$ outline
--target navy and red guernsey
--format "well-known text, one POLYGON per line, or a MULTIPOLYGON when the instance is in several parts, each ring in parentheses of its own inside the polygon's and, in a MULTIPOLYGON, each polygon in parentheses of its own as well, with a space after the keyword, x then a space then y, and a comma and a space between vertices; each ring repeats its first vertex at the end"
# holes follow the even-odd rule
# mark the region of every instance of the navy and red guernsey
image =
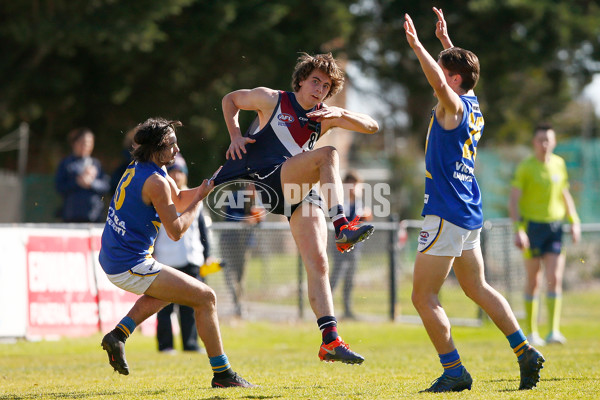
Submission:
POLYGON ((227 160, 223 167, 215 179, 215 186, 236 179, 246 178, 251 174, 269 167, 280 165, 287 159, 302 152, 312 150, 321 136, 321 124, 309 119, 305 114, 323 107, 322 103, 317 104, 312 110, 304 110, 297 101, 294 92, 280 91, 277 105, 268 122, 263 129, 258 130, 258 117, 247 131, 249 137, 257 141, 246 145, 247 154, 243 154, 241 159, 227 160))

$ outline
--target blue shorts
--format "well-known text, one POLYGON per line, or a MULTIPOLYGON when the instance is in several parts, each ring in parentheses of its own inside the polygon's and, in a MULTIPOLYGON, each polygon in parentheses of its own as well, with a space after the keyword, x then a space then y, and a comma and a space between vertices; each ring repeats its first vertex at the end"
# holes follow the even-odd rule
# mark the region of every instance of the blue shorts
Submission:
POLYGON ((529 250, 526 254, 526 258, 536 258, 548 253, 560 254, 562 250, 562 222, 558 221, 547 223, 530 222, 527 223, 527 234, 529 238, 530 246, 529 250))

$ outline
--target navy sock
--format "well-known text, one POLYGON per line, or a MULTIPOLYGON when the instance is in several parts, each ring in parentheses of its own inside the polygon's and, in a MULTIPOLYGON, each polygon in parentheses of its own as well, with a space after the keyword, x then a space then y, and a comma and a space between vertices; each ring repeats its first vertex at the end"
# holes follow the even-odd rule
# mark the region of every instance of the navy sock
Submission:
POLYGON ((329 344, 333 341, 339 336, 337 330, 337 319, 333 316, 325 316, 318 319, 317 323, 322 334, 322 339, 325 344, 329 344))
POLYGON ((343 206, 341 205, 336 205, 329 210, 329 214, 330 218, 333 223, 335 231, 336 236, 338 236, 340 232, 341 227, 348 224, 349 222, 346 217, 344 213, 343 206))

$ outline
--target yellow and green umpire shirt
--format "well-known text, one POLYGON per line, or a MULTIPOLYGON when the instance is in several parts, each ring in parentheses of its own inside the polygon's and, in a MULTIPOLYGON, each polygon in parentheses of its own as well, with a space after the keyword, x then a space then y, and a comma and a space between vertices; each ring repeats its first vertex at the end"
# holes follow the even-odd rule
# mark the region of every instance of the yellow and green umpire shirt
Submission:
POLYGON ((547 163, 540 162, 535 156, 531 156, 521 162, 517 167, 514 179, 511 183, 512 186, 521 190, 521 196, 518 204, 520 213, 523 220, 545 223, 562 220, 566 214, 566 208, 562 192, 564 188, 569 188, 568 176, 565 162, 563 158, 552 153, 547 163))

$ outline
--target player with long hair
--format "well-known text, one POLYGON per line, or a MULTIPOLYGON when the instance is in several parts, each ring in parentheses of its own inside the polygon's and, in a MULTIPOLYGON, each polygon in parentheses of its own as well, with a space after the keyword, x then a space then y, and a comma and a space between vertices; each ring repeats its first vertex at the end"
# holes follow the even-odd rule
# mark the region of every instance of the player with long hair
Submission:
POLYGON ((166 171, 166 166, 173 165, 179 150, 175 129, 182 123, 161 118, 152 118, 137 126, 134 138, 133 162, 128 166, 118 185, 110 206, 106 224, 103 231, 99 261, 109 280, 118 287, 141 296, 127 314, 112 331, 105 335, 101 344, 108 355, 110 365, 121 374, 128 375, 130 370, 125 357, 125 341, 139 324, 172 302, 193 308, 198 333, 204 344, 214 375, 211 383, 212 387, 253 387, 250 383, 233 371, 223 348, 218 321, 215 292, 204 283, 176 269, 160 263, 152 257, 153 247, 161 224, 171 240, 179 240, 196 218, 201 202, 215 186, 206 179, 196 188, 180 190, 166 171))

